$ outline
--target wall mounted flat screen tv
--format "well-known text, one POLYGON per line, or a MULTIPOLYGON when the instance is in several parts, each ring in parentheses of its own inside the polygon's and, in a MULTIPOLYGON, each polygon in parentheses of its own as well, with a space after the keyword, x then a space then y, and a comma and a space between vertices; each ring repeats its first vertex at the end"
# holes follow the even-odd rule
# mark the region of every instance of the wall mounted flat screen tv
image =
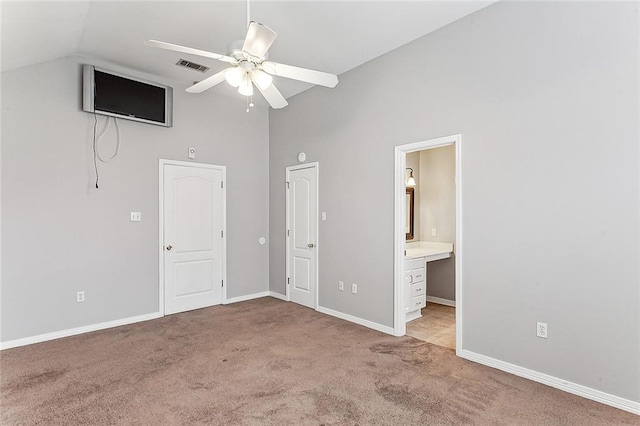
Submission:
POLYGON ((172 127, 172 107, 173 95, 171 87, 166 86, 98 68, 91 65, 83 65, 83 110, 88 112, 132 120, 169 127, 172 127))

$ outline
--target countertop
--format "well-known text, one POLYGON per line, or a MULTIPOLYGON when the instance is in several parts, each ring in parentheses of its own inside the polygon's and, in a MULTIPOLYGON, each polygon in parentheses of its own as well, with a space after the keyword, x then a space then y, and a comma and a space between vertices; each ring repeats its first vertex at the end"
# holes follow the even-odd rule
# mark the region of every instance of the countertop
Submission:
POLYGON ((405 259, 412 259, 421 257, 425 257, 426 262, 443 259, 451 257, 451 253, 453 252, 453 244, 449 243, 427 242, 413 242, 405 244, 405 259))

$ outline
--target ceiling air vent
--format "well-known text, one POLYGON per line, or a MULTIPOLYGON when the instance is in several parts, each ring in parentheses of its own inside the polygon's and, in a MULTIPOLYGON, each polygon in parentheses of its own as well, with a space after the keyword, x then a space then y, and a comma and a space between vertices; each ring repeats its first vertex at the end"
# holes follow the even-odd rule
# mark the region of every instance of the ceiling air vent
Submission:
POLYGON ((200 64, 199 64, 188 61, 189 60, 180 59, 176 64, 176 65, 184 67, 202 72, 207 72, 210 68, 200 64))

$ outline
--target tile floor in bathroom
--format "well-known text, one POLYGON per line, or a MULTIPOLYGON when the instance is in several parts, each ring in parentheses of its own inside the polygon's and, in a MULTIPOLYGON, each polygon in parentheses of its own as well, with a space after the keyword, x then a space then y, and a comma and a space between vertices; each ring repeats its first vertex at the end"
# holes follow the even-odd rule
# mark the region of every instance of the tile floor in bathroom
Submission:
POLYGON ((406 334, 415 338, 440 346, 450 348, 455 350, 455 308, 430 302, 427 302, 427 306, 421 310, 422 317, 407 323, 406 328, 406 334))

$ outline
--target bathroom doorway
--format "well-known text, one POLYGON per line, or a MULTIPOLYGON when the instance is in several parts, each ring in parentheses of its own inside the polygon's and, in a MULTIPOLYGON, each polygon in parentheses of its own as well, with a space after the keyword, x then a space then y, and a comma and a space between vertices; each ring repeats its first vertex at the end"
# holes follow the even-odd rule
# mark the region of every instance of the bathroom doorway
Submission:
POLYGON ((462 263, 461 236, 461 177, 460 135, 396 146, 395 201, 395 335, 408 335, 430 343, 454 349, 458 352, 462 349, 462 316, 461 267, 462 263))

